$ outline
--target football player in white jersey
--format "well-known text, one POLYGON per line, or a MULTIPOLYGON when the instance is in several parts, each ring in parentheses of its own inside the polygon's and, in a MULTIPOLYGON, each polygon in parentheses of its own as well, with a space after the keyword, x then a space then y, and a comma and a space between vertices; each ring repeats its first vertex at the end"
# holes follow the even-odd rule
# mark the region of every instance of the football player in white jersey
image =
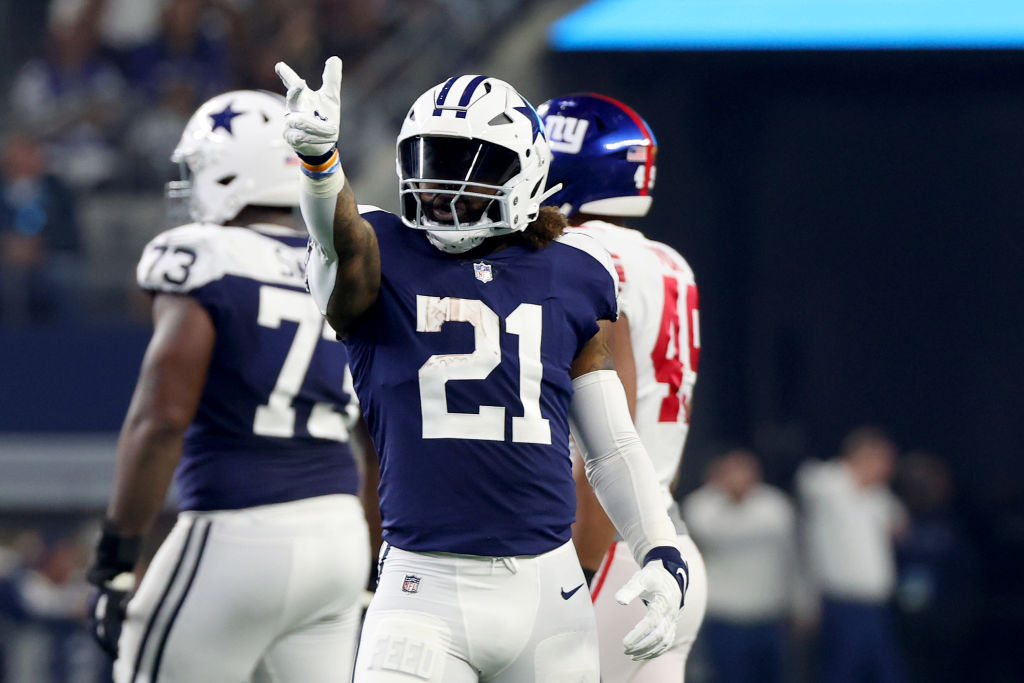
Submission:
POLYGON ((171 185, 173 194, 187 194, 193 222, 161 233, 146 246, 136 272, 140 286, 153 296, 154 329, 120 436, 114 490, 88 579, 98 586, 90 621, 95 638, 113 657, 116 683, 221 683, 294 681, 327 683, 347 679, 353 664, 363 592, 371 560, 367 529, 357 491, 359 476, 348 438, 359 418, 345 352, 304 288, 305 232, 299 229, 297 159, 282 138, 286 106, 279 94, 238 90, 220 95, 203 104, 189 121, 171 160, 181 163, 185 179, 171 185), (137 590, 133 590, 140 543, 162 506, 173 475, 180 512, 177 522, 151 562, 137 590))
POLYGON ((700 346, 697 287, 690 266, 671 246, 647 239, 641 232, 615 224, 623 217, 643 217, 649 210, 655 175, 656 141, 647 123, 629 106, 604 95, 589 93, 554 98, 537 108, 545 123, 553 153, 549 184, 561 184, 561 190, 551 197, 572 224, 598 240, 611 254, 619 277, 620 319, 611 326, 612 351, 639 435, 653 463, 660 482, 660 499, 676 525, 678 545, 690 571, 690 581, 672 649, 656 660, 638 661, 623 656, 617 646, 638 614, 635 606, 619 606, 606 588, 632 575, 638 567, 622 543, 614 542, 615 531, 577 465, 578 514, 573 536, 591 587, 600 633, 602 682, 607 683, 660 683, 683 680, 686 660, 704 616, 707 588, 703 561, 682 522, 672 494, 687 435, 700 346))
POLYGON ((349 349, 357 394, 380 457, 380 496, 384 539, 377 590, 366 615, 355 673, 356 682, 427 681, 440 683, 561 681, 598 682, 597 629, 570 533, 575 509, 568 441, 570 414, 579 440, 587 446, 587 467, 593 486, 641 568, 617 593, 619 601, 646 603, 646 612, 620 646, 633 658, 655 658, 671 646, 688 579, 670 518, 659 501, 657 477, 635 431, 607 344, 607 327, 617 314, 615 275, 608 253, 586 234, 561 235, 566 221, 552 206, 541 210, 551 155, 537 112, 507 82, 478 75, 455 76, 421 94, 406 115, 397 143, 401 216, 357 204, 341 169, 338 152, 341 61, 331 57, 325 67, 322 87, 315 92, 285 64, 276 67, 288 91, 287 139, 303 161, 302 209, 311 237, 307 274, 310 291, 349 349))

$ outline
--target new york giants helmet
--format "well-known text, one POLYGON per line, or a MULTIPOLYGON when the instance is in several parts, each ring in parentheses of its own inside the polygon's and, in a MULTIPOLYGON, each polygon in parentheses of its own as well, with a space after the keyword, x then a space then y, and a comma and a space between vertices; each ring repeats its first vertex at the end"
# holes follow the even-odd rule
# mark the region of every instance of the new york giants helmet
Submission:
POLYGON ((501 80, 480 75, 464 75, 451 78, 423 93, 414 103, 404 120, 397 142, 397 168, 402 220, 408 227, 426 230, 431 244, 444 251, 457 254, 473 248, 487 238, 524 230, 537 217, 543 200, 551 155, 537 111, 509 84, 501 80))
POLYGON ((180 165, 182 179, 167 184, 168 197, 187 199, 191 219, 197 222, 223 223, 233 218, 247 205, 294 207, 299 203, 299 175, 296 171, 298 159, 283 138, 286 103, 283 97, 266 91, 242 90, 217 95, 200 106, 190 119, 170 160, 180 165))
POLYGON ((618 100, 595 93, 580 93, 556 98, 543 103, 538 109, 544 122, 553 156, 552 166, 549 177, 550 184, 561 183, 562 189, 551 196, 551 203, 559 206, 562 213, 568 216, 578 213, 613 216, 644 216, 649 212, 652 199, 650 194, 655 182, 657 142, 648 124, 631 108, 618 100))

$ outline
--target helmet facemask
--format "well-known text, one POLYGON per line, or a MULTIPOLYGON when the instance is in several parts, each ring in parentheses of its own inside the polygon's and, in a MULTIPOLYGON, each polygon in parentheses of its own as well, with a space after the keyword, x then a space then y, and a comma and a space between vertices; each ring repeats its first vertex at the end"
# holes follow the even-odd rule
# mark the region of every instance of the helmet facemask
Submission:
MULTIPOLYGON (((506 184, 522 171, 516 151, 486 141, 440 136, 417 136, 402 141, 399 145, 400 198, 403 218, 406 224, 433 232, 468 232, 478 235, 485 231, 492 236, 513 232, 509 199, 514 188, 506 184)), ((447 242, 456 236, 445 236, 447 242)))

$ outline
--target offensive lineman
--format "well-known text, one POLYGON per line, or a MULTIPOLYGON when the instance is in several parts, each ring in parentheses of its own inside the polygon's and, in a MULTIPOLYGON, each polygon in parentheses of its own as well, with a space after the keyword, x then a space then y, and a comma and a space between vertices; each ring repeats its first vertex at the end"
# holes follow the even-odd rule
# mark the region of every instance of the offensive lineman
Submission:
POLYGON ((370 550, 363 510, 357 497, 358 471, 347 441, 358 416, 345 352, 304 289, 305 232, 298 230, 296 157, 281 139, 286 108, 282 97, 257 90, 222 93, 201 106, 189 121, 171 160, 181 163, 186 179, 172 185, 172 192, 188 192, 192 223, 161 233, 146 246, 137 270, 139 284, 153 295, 154 329, 119 441, 114 491, 89 579, 99 587, 90 625, 99 642, 115 659, 114 676, 117 683, 220 683, 296 681, 322 683, 346 680, 353 664, 362 594, 369 568, 370 550), (182 511, 127 606, 141 540, 161 508, 173 473, 182 511))
POLYGON ((675 530, 658 498, 657 477, 635 433, 606 342, 606 328, 617 312, 614 269, 606 253, 586 235, 561 236, 565 220, 553 209, 540 210, 551 154, 535 110, 506 82, 482 76, 456 76, 422 94, 409 110, 397 141, 402 217, 371 207, 358 207, 343 174, 336 147, 339 131, 341 61, 334 56, 326 63, 321 90, 313 91, 283 62, 276 67, 288 91, 287 138, 303 161, 302 207, 311 239, 307 275, 310 292, 349 348, 357 393, 380 456, 380 496, 385 542, 380 555, 380 581, 364 623, 355 675, 357 682, 598 681, 597 639, 593 611, 569 535, 574 512, 568 421, 570 413, 589 452, 587 467, 596 491, 642 568, 617 595, 625 603, 641 597, 649 611, 623 643, 632 657, 656 657, 671 645, 689 571, 674 544, 675 530))
POLYGON ((620 319, 612 325, 613 354, 640 437, 653 462, 661 485, 660 498, 676 525, 678 545, 690 571, 690 582, 672 649, 655 660, 635 661, 623 655, 617 645, 641 612, 637 606, 621 607, 605 588, 624 581, 639 568, 623 544, 614 542, 615 531, 577 467, 578 514, 573 539, 590 582, 599 631, 603 683, 660 683, 683 680, 686 660, 705 614, 707 587, 703 561, 682 522, 671 492, 680 464, 687 434, 700 345, 697 290, 692 271, 684 259, 670 246, 647 239, 641 232, 610 223, 621 217, 641 217, 648 213, 655 173, 656 141, 647 123, 629 106, 604 95, 589 93, 554 98, 537 108, 545 124, 553 154, 549 184, 561 183, 562 189, 551 197, 572 224, 598 240, 611 254, 620 278, 620 319))

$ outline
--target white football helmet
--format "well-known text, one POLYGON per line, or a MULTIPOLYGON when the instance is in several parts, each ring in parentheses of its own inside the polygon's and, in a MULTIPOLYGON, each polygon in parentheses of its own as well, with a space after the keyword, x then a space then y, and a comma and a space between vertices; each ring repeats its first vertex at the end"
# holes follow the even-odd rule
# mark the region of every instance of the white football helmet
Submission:
POLYGON ((544 193, 551 157, 542 122, 533 107, 509 84, 499 79, 476 75, 455 76, 427 91, 414 102, 406 117, 397 140, 397 163, 402 221, 409 227, 426 230, 432 244, 445 252, 460 253, 473 248, 487 238, 524 230, 537 217, 542 201, 552 192, 544 193))
POLYGON ((188 122, 170 160, 181 165, 182 180, 168 183, 168 197, 187 198, 192 221, 200 222, 223 223, 233 218, 247 205, 282 207, 298 207, 300 192, 297 157, 283 138, 285 116, 287 109, 285 98, 266 91, 241 90, 219 94, 201 105, 188 122))

